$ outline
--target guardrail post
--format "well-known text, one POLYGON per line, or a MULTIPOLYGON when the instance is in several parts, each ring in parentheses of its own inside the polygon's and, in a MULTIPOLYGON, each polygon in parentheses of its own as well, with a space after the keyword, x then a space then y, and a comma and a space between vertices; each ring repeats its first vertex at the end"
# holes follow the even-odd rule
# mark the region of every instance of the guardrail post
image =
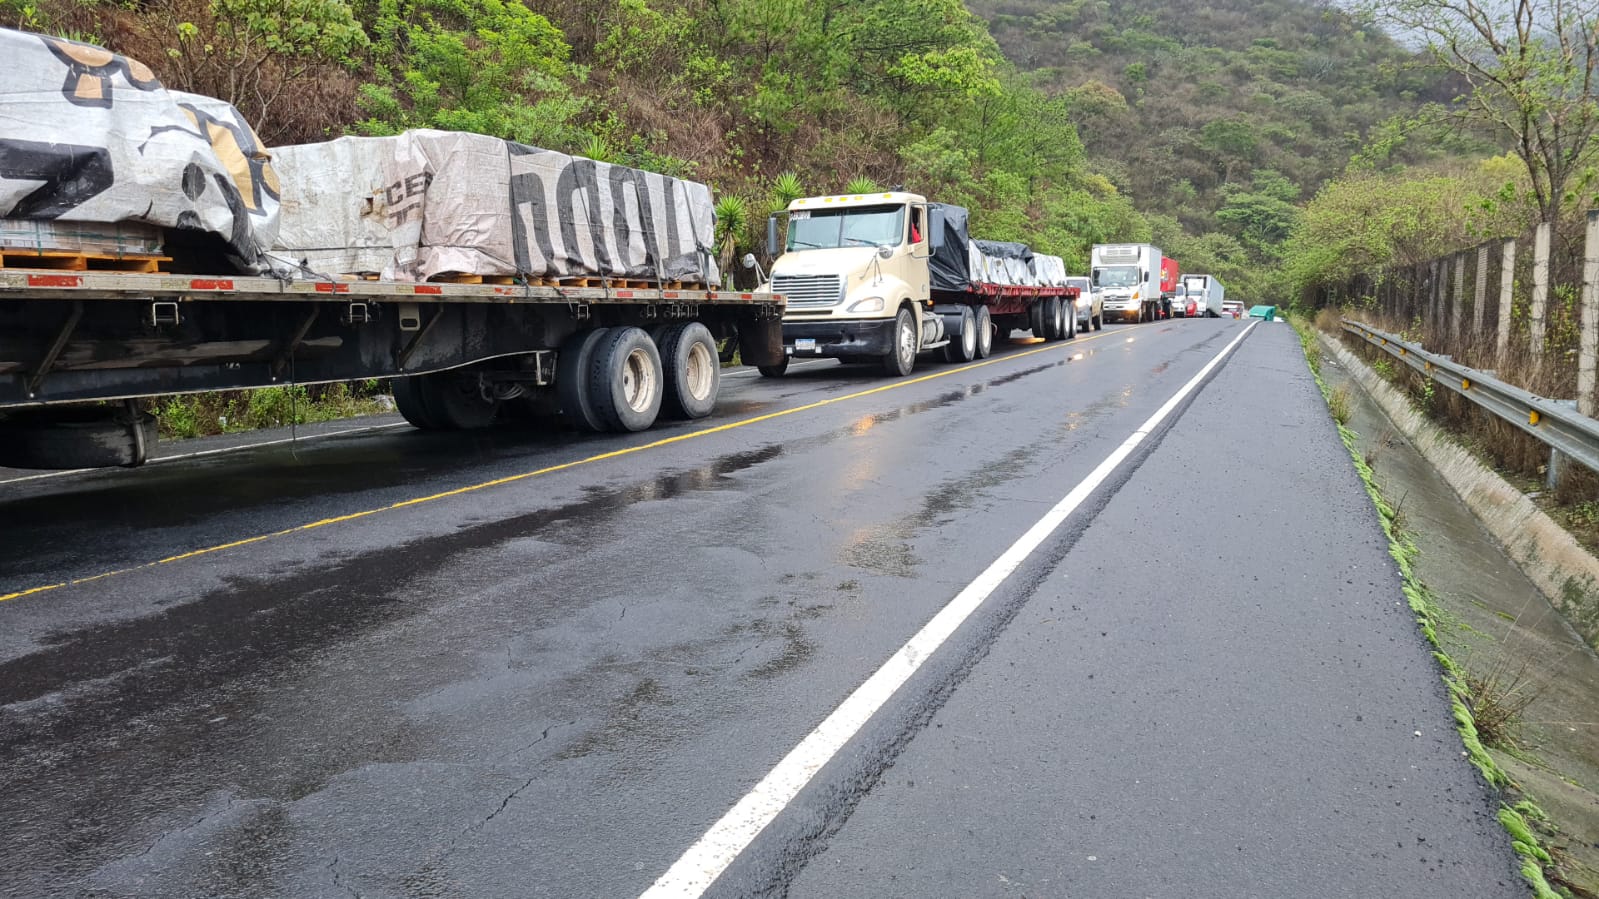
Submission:
POLYGON ((1515 239, 1507 239, 1503 242, 1502 251, 1498 316, 1498 330, 1495 360, 1495 364, 1502 367, 1507 362, 1512 315, 1514 274, 1516 262, 1517 243, 1515 239))
POLYGON ((1484 329, 1486 312, 1487 272, 1489 256, 1488 246, 1485 244, 1477 247, 1476 256, 1475 285, 1473 307, 1472 339, 1474 343, 1481 341, 1484 329))
POLYGON ((1578 392, 1578 409, 1581 414, 1593 417, 1595 410, 1596 366, 1599 365, 1599 210, 1590 210, 1587 214, 1584 264, 1579 327, 1578 392))
POLYGON ((1452 352, 1459 352, 1459 343, 1463 327, 1465 296, 1465 278, 1466 252, 1461 252, 1453 258, 1454 271, 1453 292, 1449 322, 1449 333, 1452 352))
POLYGON ((1535 233, 1533 287, 1529 319, 1529 349, 1532 369, 1535 376, 1541 369, 1545 346, 1546 320, 1550 281, 1550 259, 1551 225, 1548 221, 1539 224, 1535 233))
POLYGON ((1440 279, 1441 265, 1439 260, 1433 260, 1430 265, 1429 274, 1429 289, 1428 306, 1425 318, 1425 325, 1423 331, 1430 336, 1437 328, 1439 299, 1440 293, 1440 279))

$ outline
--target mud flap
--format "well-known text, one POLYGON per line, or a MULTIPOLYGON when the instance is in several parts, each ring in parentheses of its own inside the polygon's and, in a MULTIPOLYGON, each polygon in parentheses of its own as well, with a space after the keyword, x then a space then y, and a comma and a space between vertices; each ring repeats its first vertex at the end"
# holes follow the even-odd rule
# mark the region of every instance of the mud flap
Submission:
POLYGON ((745 365, 757 366, 781 364, 784 358, 782 320, 774 318, 762 320, 740 320, 738 327, 741 362, 745 365))

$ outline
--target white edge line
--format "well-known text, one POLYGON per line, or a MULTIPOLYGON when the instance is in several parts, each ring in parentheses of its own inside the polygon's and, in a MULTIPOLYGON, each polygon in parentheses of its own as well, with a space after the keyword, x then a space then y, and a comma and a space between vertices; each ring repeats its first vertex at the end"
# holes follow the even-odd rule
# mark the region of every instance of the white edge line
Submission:
MULTIPOLYGON (((182 454, 152 458, 146 462, 151 465, 241 451, 293 442, 303 442, 336 436, 409 426, 406 422, 395 422, 385 424, 366 426, 285 438, 198 451, 182 454)), ((54 471, 0 481, 0 486, 11 484, 104 470, 99 468, 54 471)))
POLYGON ((832 712, 641 895, 641 899, 700 897, 832 757, 837 753, 951 635, 1112 473, 1257 325, 1253 322, 1225 347, 1072 490, 951 601, 832 712))

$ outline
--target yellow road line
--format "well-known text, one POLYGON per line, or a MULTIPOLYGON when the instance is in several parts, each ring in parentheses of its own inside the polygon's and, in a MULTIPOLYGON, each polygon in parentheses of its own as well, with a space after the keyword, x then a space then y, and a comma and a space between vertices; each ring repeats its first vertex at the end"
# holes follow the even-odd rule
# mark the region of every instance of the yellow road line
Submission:
POLYGON ((1105 331, 1093 336, 1081 337, 1070 343, 1054 343, 909 379, 894 381, 880 386, 665 438, 648 443, 607 452, 572 461, 433 494, 400 501, 384 506, 315 521, 280 530, 195 550, 126 568, 58 583, 39 586, 0 596, 2 602, 224 551, 280 537, 368 517, 387 511, 402 509, 525 480, 588 464, 609 460, 780 418, 933 380, 991 365, 1054 350, 1068 349, 1107 336, 1105 331))

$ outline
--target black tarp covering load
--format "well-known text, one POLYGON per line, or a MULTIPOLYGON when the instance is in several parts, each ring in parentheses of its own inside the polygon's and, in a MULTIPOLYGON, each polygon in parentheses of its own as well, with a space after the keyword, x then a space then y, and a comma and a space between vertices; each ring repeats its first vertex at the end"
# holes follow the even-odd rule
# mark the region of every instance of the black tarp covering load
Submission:
POLYGON ((942 244, 929 258, 932 290, 939 291, 966 292, 972 279, 968 268, 968 245, 970 241, 967 228, 968 212, 965 208, 946 204, 929 203, 929 211, 942 211, 943 230, 942 244))

